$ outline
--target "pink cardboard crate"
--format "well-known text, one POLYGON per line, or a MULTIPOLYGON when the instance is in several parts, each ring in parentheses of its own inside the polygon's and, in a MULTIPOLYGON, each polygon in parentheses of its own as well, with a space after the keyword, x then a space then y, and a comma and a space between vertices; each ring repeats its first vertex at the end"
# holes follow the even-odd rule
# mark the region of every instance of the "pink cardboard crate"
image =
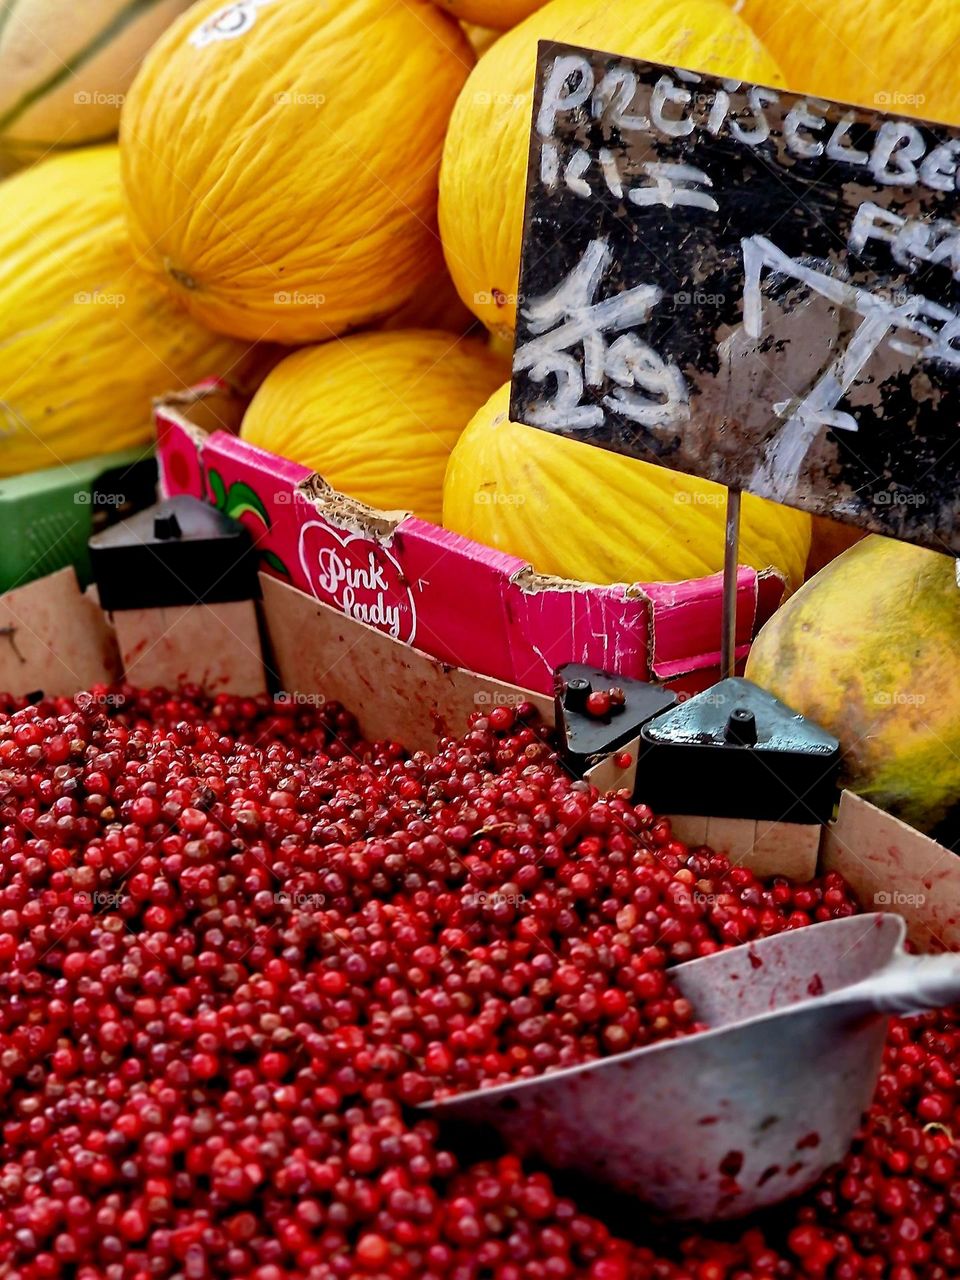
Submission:
MULTIPOLYGON (((525 562, 403 513, 377 511, 338 493, 308 469, 246 443, 234 434, 244 404, 226 385, 213 381, 160 401, 155 407, 161 484, 165 495, 190 494, 210 501, 248 525, 256 540, 264 569, 354 618, 364 621, 442 661, 540 692, 552 692, 552 668, 574 660, 631 677, 660 680, 690 693, 718 680, 721 624, 721 575, 679 583, 593 585, 539 575, 525 562)), ((759 573, 744 566, 738 580, 738 656, 745 657, 754 634, 782 600, 783 582, 774 571, 759 573)))

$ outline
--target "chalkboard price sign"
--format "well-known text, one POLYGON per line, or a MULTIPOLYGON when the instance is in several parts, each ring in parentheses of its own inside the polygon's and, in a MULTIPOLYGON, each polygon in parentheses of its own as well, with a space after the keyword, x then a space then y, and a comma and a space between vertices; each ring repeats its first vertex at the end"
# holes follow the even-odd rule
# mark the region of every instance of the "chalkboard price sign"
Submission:
POLYGON ((541 43, 538 57, 511 410, 517 420, 936 549, 960 552, 960 130, 557 43, 541 43))

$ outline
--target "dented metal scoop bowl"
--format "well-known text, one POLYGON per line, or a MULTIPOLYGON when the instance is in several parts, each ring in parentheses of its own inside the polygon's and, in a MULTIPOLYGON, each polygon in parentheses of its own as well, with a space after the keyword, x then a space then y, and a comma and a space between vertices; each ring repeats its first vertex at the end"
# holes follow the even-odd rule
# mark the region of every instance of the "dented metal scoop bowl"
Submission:
POLYGON ((436 1118, 497 1129, 514 1152, 537 1157, 553 1169, 575 1172, 641 1200, 659 1217, 706 1222, 745 1215, 804 1191, 846 1153, 877 1085, 889 1015, 916 1013, 960 1001, 960 954, 913 956, 904 951, 905 923, 896 915, 870 914, 812 925, 679 965, 670 974, 710 1030, 536 1077, 433 1101, 424 1107, 436 1118))

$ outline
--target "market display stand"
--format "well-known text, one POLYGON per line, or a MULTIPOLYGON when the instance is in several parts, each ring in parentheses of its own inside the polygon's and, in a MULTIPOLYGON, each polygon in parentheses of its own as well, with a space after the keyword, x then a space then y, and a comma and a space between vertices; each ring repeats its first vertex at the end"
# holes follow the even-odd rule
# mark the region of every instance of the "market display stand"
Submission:
MULTIPOLYGON (((549 723, 554 721, 554 699, 442 662, 320 602, 308 594, 261 573, 262 598, 255 605, 266 655, 263 672, 273 688, 292 700, 338 699, 354 711, 366 736, 387 735, 413 749, 432 746, 438 735, 459 730, 470 711, 530 700, 549 723)), ((836 819, 818 831, 817 858, 798 863, 788 841, 730 851, 733 862, 752 866, 755 848, 763 857, 764 874, 777 872, 798 880, 831 869, 845 876, 868 909, 891 910, 906 918, 912 940, 922 950, 960 949, 960 861, 952 852, 854 794, 843 791, 836 819)), ((70 696, 119 679, 123 674, 115 641, 114 618, 101 611, 94 592, 80 593, 72 570, 65 570, 1 597, 0 688, 70 696)), ((238 672, 249 670, 247 654, 236 655, 237 644, 215 652, 204 643, 180 650, 189 659, 178 674, 188 681, 205 682, 212 692, 253 693, 237 681, 238 672)), ((591 769, 588 779, 602 789, 634 786, 636 756, 630 744, 591 769), (626 754, 633 757, 626 768, 616 762, 626 754)), ((200 636, 209 620, 207 606, 196 605, 191 614, 200 636)))

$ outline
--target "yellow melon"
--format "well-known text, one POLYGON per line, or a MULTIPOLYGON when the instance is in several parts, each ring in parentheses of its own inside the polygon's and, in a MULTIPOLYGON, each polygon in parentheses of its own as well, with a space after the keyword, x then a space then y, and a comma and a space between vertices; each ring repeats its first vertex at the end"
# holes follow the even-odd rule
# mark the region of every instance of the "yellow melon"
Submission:
POLYGON ((0 5, 0 164, 10 169, 53 151, 106 141, 116 134, 123 98, 146 51, 175 17, 188 7, 192 0, 85 0, 8 0, 0 5))
POLYGON ((3 181, 0 221, 0 385, 0 475, 8 476, 146 442, 151 437, 151 397, 188 386, 203 377, 242 371, 248 347, 214 335, 197 324, 134 265, 124 224, 116 146, 79 150, 49 159, 3 181))
POLYGON ((546 0, 434 0, 440 7, 462 21, 498 30, 505 30, 517 24, 546 3, 546 0))
POLYGON ((843 553, 807 583, 763 628, 750 654, 745 674, 796 710, 823 725, 841 740, 845 783, 861 795, 926 831, 960 808, 960 684, 956 675, 960 654, 960 600, 956 558, 872 535, 843 553))
POLYGON ((201 0, 155 44, 126 100, 121 125, 122 162, 132 235, 144 266, 170 282, 191 312, 213 328, 236 336, 294 343, 328 338, 395 311, 437 266, 436 211, 438 162, 451 108, 474 60, 461 28, 428 0, 246 0, 242 5, 201 0))
MULTIPOLYGON (((676 581, 717 573, 724 563, 725 490, 720 486, 510 421, 508 385, 499 390, 466 427, 450 457, 444 485, 443 522, 447 528, 529 561, 540 572, 594 583, 676 581)), ((743 498, 740 561, 758 569, 777 568, 792 589, 801 584, 810 544, 810 516, 745 494, 743 498)))
POLYGON ((458 339, 456 335, 434 331, 357 334, 340 341, 303 349, 286 357, 268 376, 248 408, 240 431, 243 439, 311 467, 338 490, 380 509, 411 511, 422 518, 440 523, 443 479, 448 456, 465 424, 505 377, 505 365, 478 339, 458 339))
POLYGON ((553 39, 766 83, 781 84, 779 70, 748 26, 717 0, 559 0, 554 0, 501 38, 480 59, 459 96, 447 136, 440 178, 440 226, 447 263, 463 300, 490 330, 514 330, 532 99, 538 40, 553 39))
POLYGON ((960 7, 953 0, 818 0, 729 0, 738 14, 747 20, 780 64, 790 89, 853 102, 887 111, 960 124, 960 81, 956 75, 955 55, 960 39, 960 7))

